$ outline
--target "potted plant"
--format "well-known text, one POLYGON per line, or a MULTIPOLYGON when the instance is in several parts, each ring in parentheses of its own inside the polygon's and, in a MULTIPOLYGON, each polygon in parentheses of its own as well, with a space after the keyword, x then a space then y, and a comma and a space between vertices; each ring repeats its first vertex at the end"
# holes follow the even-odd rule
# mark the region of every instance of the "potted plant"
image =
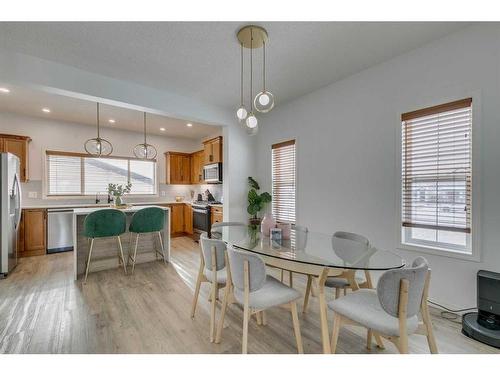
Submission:
POLYGON ((121 183, 120 185, 116 184, 109 183, 108 186, 108 193, 112 196, 114 197, 114 205, 117 207, 123 207, 124 205, 122 201, 122 196, 127 193, 130 193, 132 184, 128 182, 124 187, 121 183))
POLYGON ((256 191, 260 190, 260 186, 254 178, 248 176, 248 183, 250 187, 248 194, 248 203, 247 212, 251 215, 250 222, 251 225, 259 225, 262 220, 258 215, 272 199, 271 195, 267 192, 259 193, 256 191))

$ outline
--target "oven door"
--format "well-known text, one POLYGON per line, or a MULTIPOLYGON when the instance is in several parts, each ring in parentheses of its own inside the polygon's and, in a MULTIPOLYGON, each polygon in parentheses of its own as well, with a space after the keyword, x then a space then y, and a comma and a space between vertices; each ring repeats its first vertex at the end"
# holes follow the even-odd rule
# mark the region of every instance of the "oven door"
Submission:
POLYGON ((193 212, 193 230, 198 233, 200 233, 204 232, 209 233, 210 229, 210 216, 209 211, 210 210, 194 208, 194 206, 192 210, 193 212))

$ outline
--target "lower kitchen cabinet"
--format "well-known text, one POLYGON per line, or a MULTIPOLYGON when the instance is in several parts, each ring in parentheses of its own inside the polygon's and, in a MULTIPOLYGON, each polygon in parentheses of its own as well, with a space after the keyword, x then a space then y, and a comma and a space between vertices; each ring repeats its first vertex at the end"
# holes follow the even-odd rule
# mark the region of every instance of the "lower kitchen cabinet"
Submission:
POLYGON ((170 206, 171 210, 171 235, 178 235, 184 233, 184 204, 174 204, 170 206))
POLYGON ((193 213, 191 205, 185 203, 184 208, 184 232, 187 234, 192 235, 193 233, 193 213))
POLYGON ((24 209, 22 212, 19 234, 18 249, 18 256, 21 257, 33 256, 46 254, 47 236, 47 209, 24 209))
POLYGON ((223 222, 223 211, 222 207, 216 206, 211 206, 211 223, 212 225, 217 222, 223 222))

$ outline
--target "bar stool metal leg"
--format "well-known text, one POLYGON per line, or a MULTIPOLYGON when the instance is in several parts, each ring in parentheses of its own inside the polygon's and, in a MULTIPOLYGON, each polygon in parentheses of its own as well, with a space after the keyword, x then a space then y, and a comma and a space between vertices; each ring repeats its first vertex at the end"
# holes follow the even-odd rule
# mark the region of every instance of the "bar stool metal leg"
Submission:
POLYGON ((94 242, 94 238, 92 238, 90 244, 89 254, 88 256, 86 268, 84 283, 86 283, 88 275, 89 268, 90 264, 93 247, 94 242))

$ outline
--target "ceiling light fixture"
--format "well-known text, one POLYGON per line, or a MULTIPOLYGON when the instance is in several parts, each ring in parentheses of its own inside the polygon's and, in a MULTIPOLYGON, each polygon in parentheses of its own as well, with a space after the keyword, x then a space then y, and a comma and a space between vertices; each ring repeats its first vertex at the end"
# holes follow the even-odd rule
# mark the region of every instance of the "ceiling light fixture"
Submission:
POLYGON ((187 123, 186 125, 187 127, 191 127, 194 125, 191 123, 187 123))
POLYGON ((167 130, 166 129, 162 127, 158 130, 163 131, 167 130))
POLYGON ((246 131, 250 135, 255 135, 258 131, 258 120, 254 113, 254 109, 258 112, 265 113, 270 111, 274 106, 274 97, 272 93, 266 89, 266 45, 268 41, 268 35, 266 30, 260 26, 248 25, 240 29, 237 34, 237 38, 240 44, 241 49, 240 92, 240 106, 236 113, 238 120, 245 124, 246 131), (253 99, 253 50, 263 47, 263 89, 253 99), (243 49, 244 48, 250 49, 250 110, 248 113, 243 103, 243 49))
POLYGON ((42 111, 46 113, 50 113, 52 111, 48 108, 42 108, 42 111))
POLYGON ((147 143, 146 138, 146 112, 144 112, 144 117, 143 115, 144 123, 144 143, 136 145, 133 150, 134 155, 138 158, 151 160, 156 158, 157 154, 157 152, 156 148, 152 145, 147 143))
POLYGON ((3 93, 10 93, 10 90, 9 89, 4 87, 0 87, 0 92, 3 93))
POLYGON ((97 137, 89 139, 85 142, 84 147, 86 152, 91 155, 99 157, 102 156, 109 156, 113 152, 113 148, 110 142, 100 137, 100 123, 99 108, 100 104, 97 102, 97 137))
POLYGON ((115 119, 111 119, 107 120, 110 121, 108 122, 113 124, 117 121, 115 119))

